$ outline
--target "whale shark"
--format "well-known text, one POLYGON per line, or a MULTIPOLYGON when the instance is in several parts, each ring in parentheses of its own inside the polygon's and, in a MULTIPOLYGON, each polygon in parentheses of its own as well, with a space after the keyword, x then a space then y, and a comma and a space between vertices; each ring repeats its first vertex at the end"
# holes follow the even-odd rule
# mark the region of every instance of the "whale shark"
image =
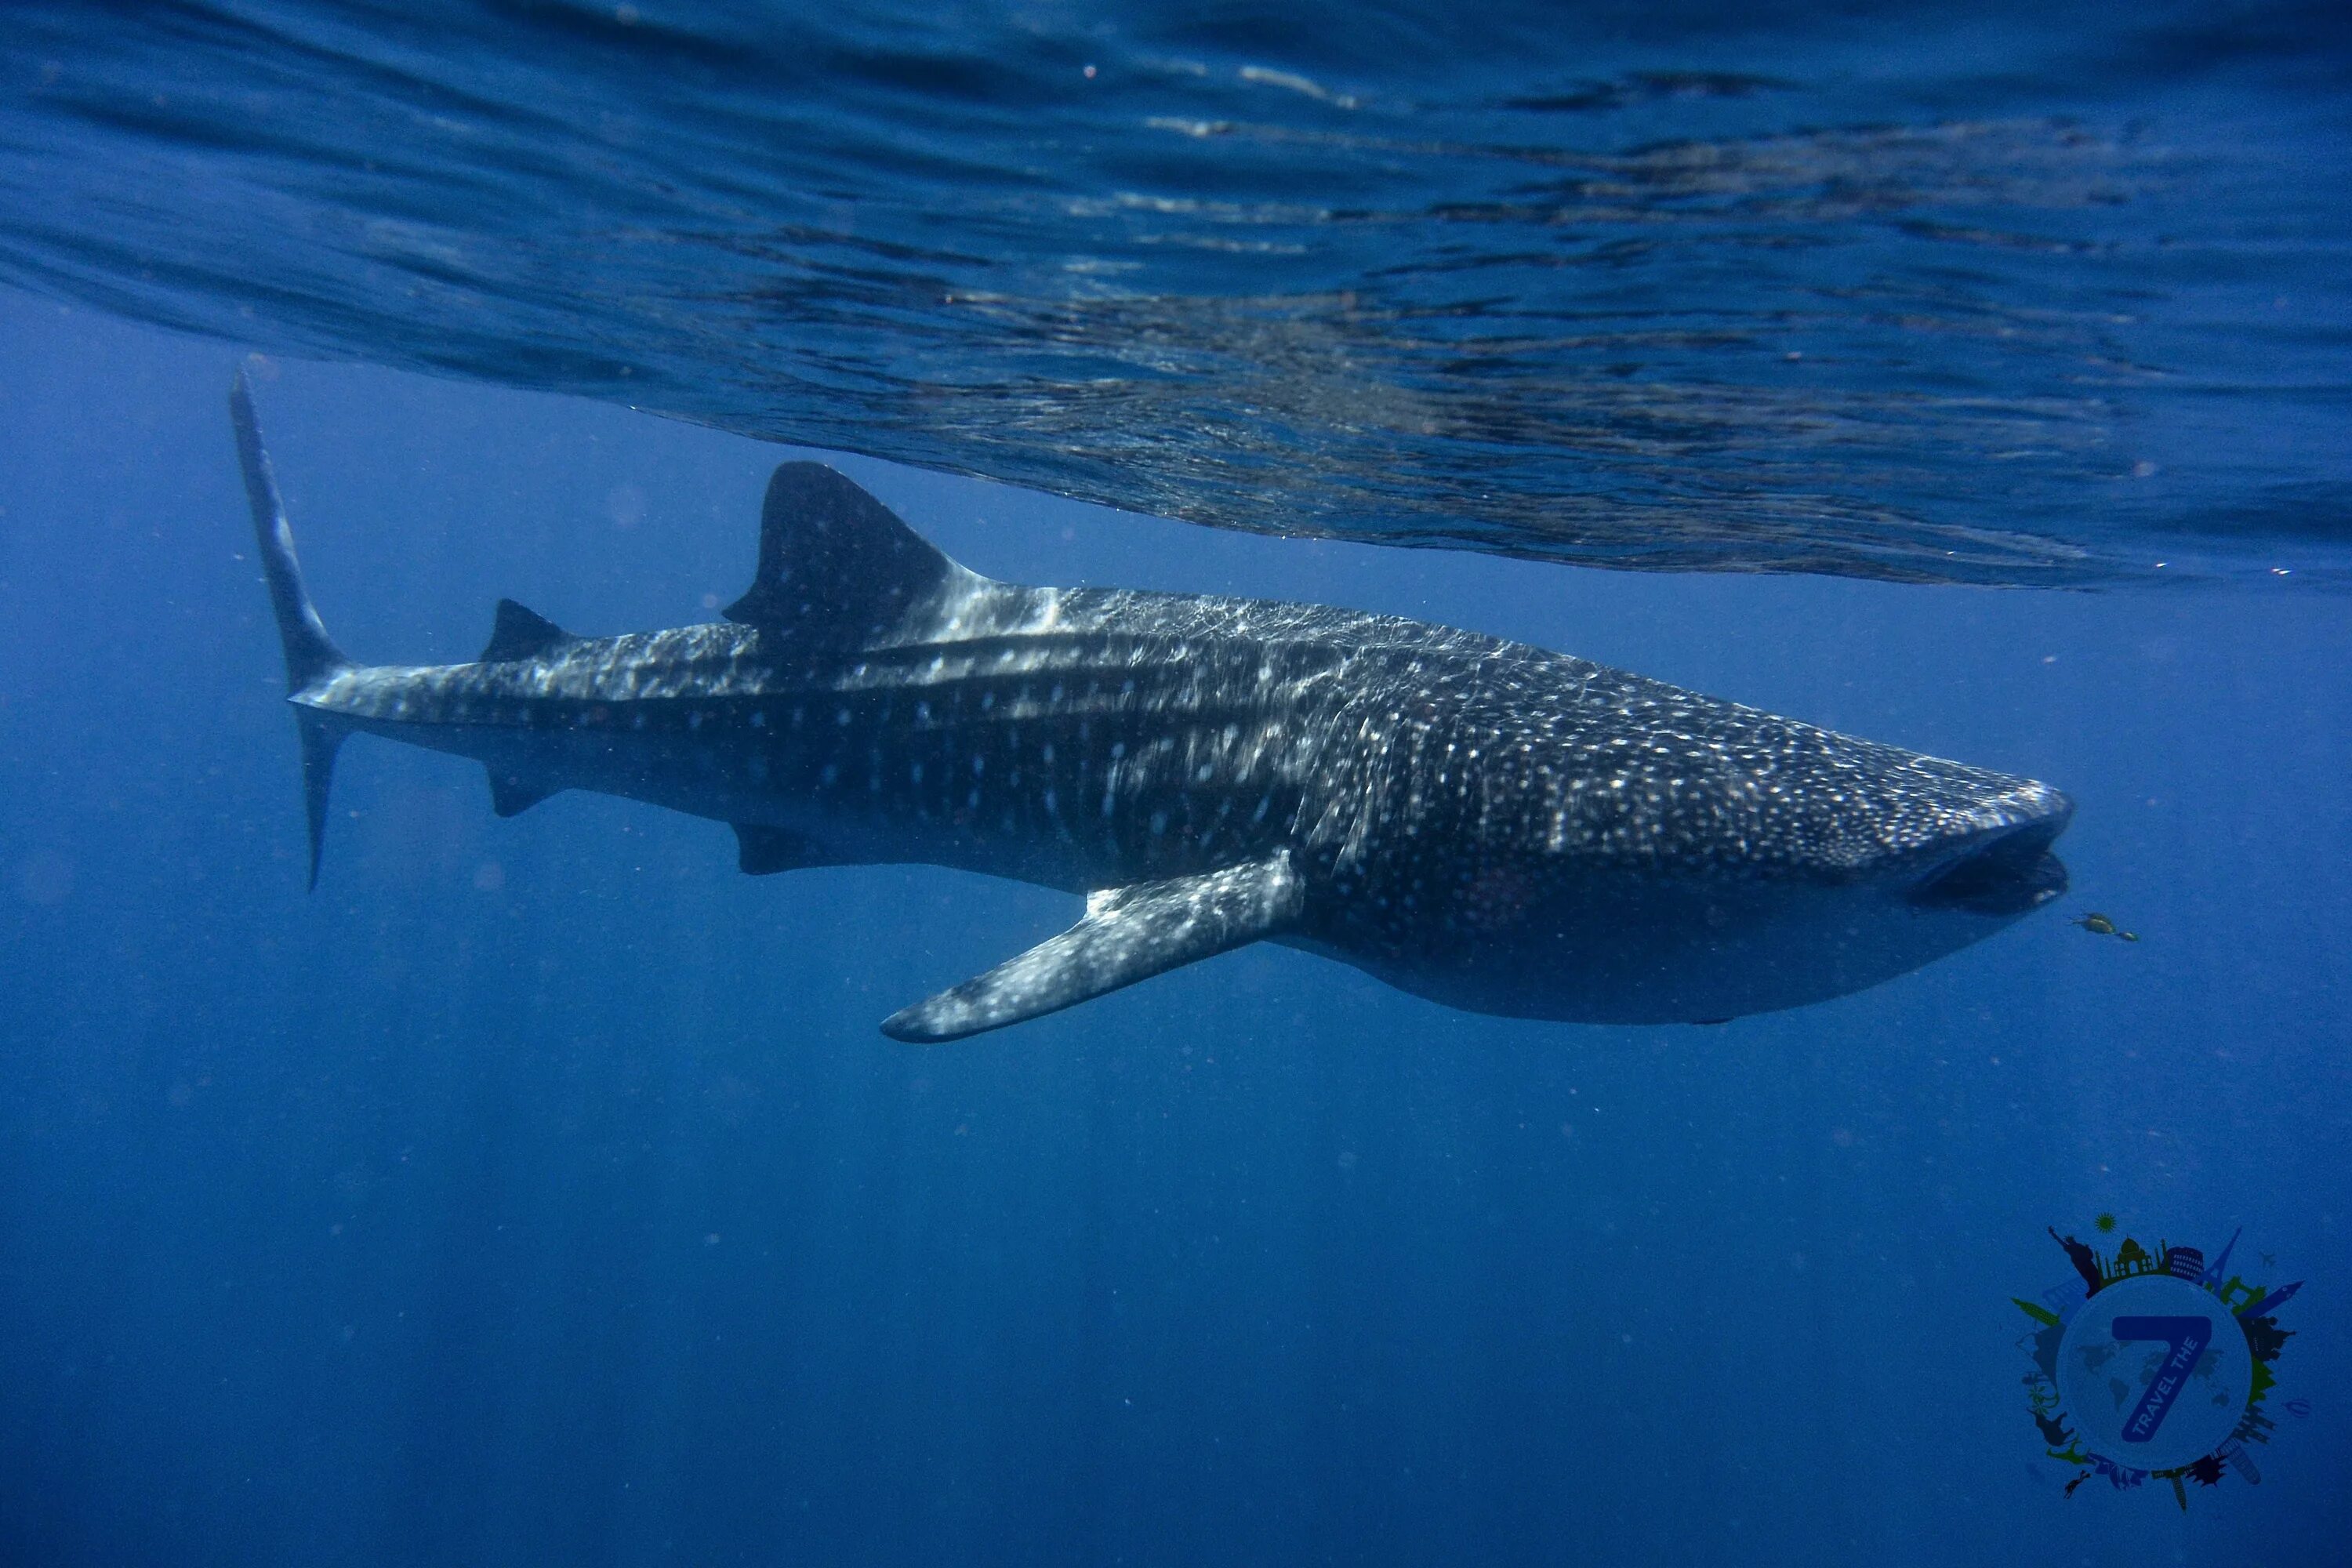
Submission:
POLYGON ((1598 1024, 1707 1023, 1826 1001, 1900 975, 1990 935, 2063 891, 2067 874, 2052 849, 2074 807, 2051 785, 1851 737, 1543 648, 1399 617, 1286 602, 994 582, 951 560, 844 474, 816 462, 783 462, 767 485, 752 583, 719 622, 613 637, 583 637, 504 599, 479 659, 452 666, 359 665, 336 647, 310 597, 243 374, 231 390, 232 416, 299 732, 315 889, 337 749, 352 733, 374 734, 480 762, 496 814, 509 817, 565 789, 602 792, 733 825, 742 872, 766 876, 806 867, 925 862, 1083 895, 1070 928, 881 1022, 899 1041, 944 1041, 1032 1019, 1255 942, 1274 942, 1349 963, 1402 990, 1478 1014, 1598 1024))

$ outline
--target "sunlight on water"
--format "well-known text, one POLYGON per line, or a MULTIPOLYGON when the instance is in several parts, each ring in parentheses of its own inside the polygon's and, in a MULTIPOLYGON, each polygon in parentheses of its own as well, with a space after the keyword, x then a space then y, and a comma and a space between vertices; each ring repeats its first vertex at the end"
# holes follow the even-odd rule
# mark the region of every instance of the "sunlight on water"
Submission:
POLYGON ((120 14, 55 4, 16 8, 0 42, 0 279, 243 342, 440 370, 627 403, 741 432, 976 474, 1195 521, 1673 569, 1803 570, 1905 579, 2057 584, 2216 574, 2339 579, 2352 474, 2343 433, 2349 228, 2336 191, 2352 179, 2340 12, 2137 12, 2127 26, 2041 7, 1960 8, 1876 22, 1782 16, 1769 33, 1643 6, 1564 23, 1544 7, 1460 16, 1436 6, 1367 20, 1352 7, 1081 10, 433 5, 339 10, 248 2, 120 14))

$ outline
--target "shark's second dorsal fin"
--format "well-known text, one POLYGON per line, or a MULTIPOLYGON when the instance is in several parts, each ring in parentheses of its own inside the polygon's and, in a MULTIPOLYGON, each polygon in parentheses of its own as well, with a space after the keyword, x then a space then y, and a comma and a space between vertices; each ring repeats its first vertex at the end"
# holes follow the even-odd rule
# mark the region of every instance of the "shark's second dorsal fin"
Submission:
POLYGON ((847 477, 823 464, 803 461, 781 464, 771 479, 763 506, 757 574, 751 589, 723 612, 729 620, 827 647, 857 647, 884 641, 898 632, 932 630, 987 582, 950 559, 847 477))
POLYGON ((487 767, 494 813, 503 818, 516 816, 564 789, 562 784, 547 785, 502 770, 497 763, 488 763, 487 767))
POLYGON ((478 662, 488 663, 518 661, 539 658, 574 639, 571 633, 513 600, 502 597, 497 605, 493 631, 478 662))

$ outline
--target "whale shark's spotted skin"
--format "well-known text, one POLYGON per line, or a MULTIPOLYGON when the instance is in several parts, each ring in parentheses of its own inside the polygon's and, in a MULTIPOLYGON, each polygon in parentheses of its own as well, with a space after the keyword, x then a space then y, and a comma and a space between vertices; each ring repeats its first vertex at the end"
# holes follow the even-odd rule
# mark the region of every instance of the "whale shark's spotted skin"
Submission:
POLYGON ((607 638, 579 638, 507 602, 483 660, 448 667, 355 667, 332 649, 301 591, 281 512, 240 390, 239 428, 321 810, 326 764, 342 733, 362 729, 484 761, 502 815, 569 787, 602 790, 736 824, 746 869, 921 859, 1091 893, 1087 915, 1069 931, 886 1023, 901 1038, 947 1038, 1035 1016, 1245 942, 1269 938, 1329 953, 1407 988, 1481 1011, 1596 1021, 1707 1021, 1837 995, 1966 944, 2056 893, 2064 875, 2048 850, 2072 807, 2049 786, 1852 738, 1539 648, 1408 620, 1307 605, 1139 592, 1024 587, 986 581, 946 559, 833 469, 787 463, 770 487, 757 582, 725 623, 607 638))

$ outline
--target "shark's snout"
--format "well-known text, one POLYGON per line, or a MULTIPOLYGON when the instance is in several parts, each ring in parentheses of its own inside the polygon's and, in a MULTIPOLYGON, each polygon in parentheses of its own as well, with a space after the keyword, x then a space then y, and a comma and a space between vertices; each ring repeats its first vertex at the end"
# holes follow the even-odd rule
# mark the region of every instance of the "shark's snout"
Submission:
POLYGON ((1911 885, 1906 898, 1915 907, 1961 911, 2001 920, 2021 915, 2063 893, 2068 884, 2068 871, 2051 848, 2072 817, 2072 803, 2056 792, 2039 785, 2021 820, 2006 823, 1972 837, 1964 847, 1940 860, 1911 885))

